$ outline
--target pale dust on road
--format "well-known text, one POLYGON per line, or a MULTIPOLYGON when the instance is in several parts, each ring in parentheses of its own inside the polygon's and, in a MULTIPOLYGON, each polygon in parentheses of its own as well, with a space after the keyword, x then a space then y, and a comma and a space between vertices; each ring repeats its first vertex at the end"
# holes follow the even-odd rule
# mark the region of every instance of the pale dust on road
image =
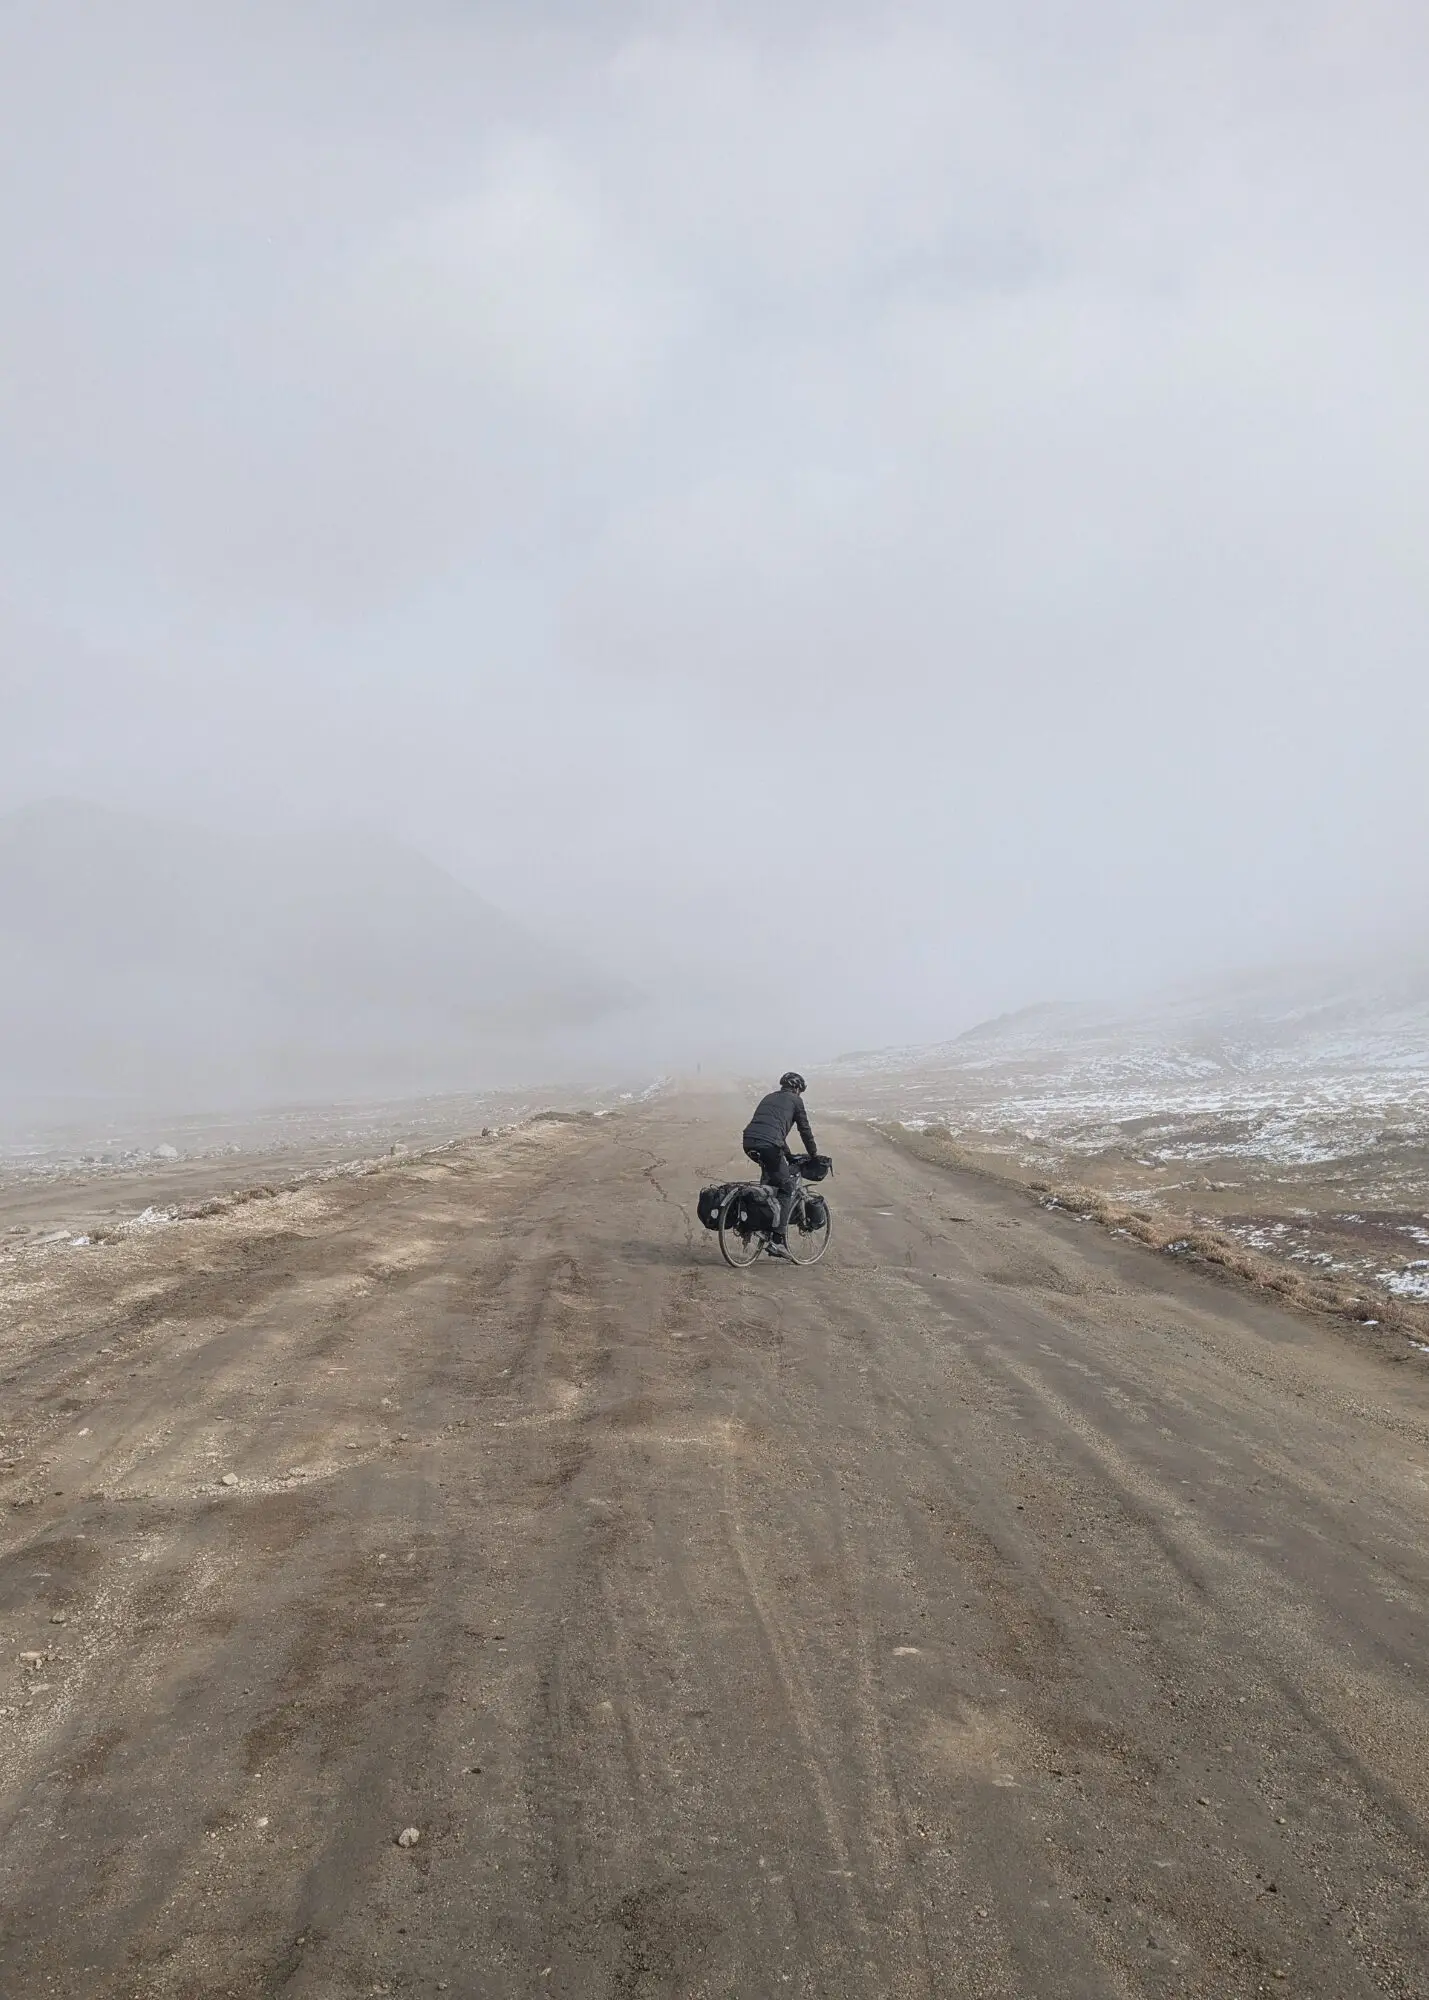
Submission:
POLYGON ((700 1181, 737 1173, 740 1106, 704 1097, 586 1123, 538 1125, 100 1246, 19 1261, 0 1295, 0 1991, 9 1996, 685 1996, 1408 1996, 1429 1993, 1428 1385, 1423 1375, 987 1181, 919 1164, 854 1126, 837 1133, 833 1248, 821 1266, 729 1272, 692 1216, 700 1181))

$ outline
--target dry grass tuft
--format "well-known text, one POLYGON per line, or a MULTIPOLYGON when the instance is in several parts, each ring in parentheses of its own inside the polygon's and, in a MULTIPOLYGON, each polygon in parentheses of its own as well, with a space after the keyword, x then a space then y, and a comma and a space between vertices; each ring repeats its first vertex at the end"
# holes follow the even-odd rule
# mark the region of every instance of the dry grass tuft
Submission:
POLYGON ((1363 1327, 1370 1324, 1429 1342, 1429 1310, 1377 1289, 1369 1293, 1322 1274, 1299 1271, 1274 1258, 1252 1250, 1229 1235, 1209 1227, 1123 1206, 1097 1191, 1071 1183, 1063 1184, 992 1174, 984 1160, 970 1161, 945 1126, 914 1128, 891 1122, 874 1127, 897 1146, 932 1164, 969 1169, 1025 1188, 1045 1206, 1087 1217, 1162 1254, 1174 1256, 1296 1309, 1325 1314, 1363 1327))

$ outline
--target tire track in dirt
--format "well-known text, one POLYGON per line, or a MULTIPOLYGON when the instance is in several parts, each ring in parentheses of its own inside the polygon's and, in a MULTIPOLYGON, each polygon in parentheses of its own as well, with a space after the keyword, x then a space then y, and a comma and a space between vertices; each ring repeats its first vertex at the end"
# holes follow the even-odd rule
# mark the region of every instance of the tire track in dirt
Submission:
POLYGON ((0 1989, 121 2000, 479 1991, 486 1996, 1044 1996, 1243 2000, 1267 1991, 1420 2000, 1429 1947, 1423 1790, 1429 1393, 1329 1335, 963 1175, 939 1173, 854 1132, 839 1142, 834 1247, 817 1269, 727 1272, 689 1213, 700 1180, 729 1177, 744 1108, 693 1099, 590 1125, 546 1125, 51 1262, 0 1290, 8 1506, 0 1530, 0 1989))

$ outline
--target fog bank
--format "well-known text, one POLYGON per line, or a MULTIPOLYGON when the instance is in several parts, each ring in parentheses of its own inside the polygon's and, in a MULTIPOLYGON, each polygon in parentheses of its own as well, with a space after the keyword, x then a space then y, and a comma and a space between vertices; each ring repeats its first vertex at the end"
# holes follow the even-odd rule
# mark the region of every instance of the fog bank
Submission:
MULTIPOLYGON (((1250 6, 699 6, 130 6, 114 14, 62 0, 0 21, 0 812, 60 797, 307 852, 357 823, 431 864, 601 988, 649 1003, 601 1016, 599 1062, 813 1061, 844 1048, 943 1039, 981 1017, 1036 1001, 1123 996, 1267 962, 1382 953, 1425 934, 1429 806, 1429 580, 1420 549, 1429 502, 1427 17, 1409 4, 1250 6)), ((477 1049, 423 991, 396 1046, 477 1049)), ((547 1022, 521 1061, 581 1067, 585 1030, 547 1022)), ((236 1007, 239 985, 174 1007, 236 1007)), ((355 892, 346 860, 329 886, 343 910, 355 892)))

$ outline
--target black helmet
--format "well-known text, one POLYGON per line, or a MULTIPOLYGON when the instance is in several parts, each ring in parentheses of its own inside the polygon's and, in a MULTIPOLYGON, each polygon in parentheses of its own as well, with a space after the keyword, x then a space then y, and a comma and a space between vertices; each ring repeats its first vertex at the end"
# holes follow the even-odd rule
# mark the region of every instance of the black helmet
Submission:
POLYGON ((806 1089, 806 1082, 802 1075, 792 1070, 783 1074, 780 1079, 780 1087, 802 1095, 806 1089))

